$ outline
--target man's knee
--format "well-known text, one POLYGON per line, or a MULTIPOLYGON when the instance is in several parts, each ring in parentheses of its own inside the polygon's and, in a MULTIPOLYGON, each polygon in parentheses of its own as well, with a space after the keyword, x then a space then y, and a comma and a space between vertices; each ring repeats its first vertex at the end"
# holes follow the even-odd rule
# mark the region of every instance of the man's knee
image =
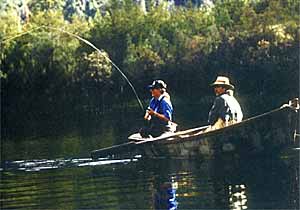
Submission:
POLYGON ((143 138, 147 138, 151 135, 150 134, 149 128, 145 127, 141 128, 139 131, 140 134, 143 138))

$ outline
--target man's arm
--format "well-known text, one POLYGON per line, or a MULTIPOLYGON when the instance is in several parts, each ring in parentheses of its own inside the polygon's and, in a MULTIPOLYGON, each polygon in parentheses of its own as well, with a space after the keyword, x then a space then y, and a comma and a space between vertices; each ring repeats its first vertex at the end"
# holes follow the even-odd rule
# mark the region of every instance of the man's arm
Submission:
POLYGON ((161 107, 163 114, 158 113, 153 111, 153 110, 148 112, 150 113, 150 114, 157 117, 162 120, 166 122, 171 121, 172 119, 172 115, 173 109, 171 105, 167 102, 166 101, 162 101, 161 103, 161 107))
POLYGON ((169 119, 163 114, 158 113, 154 111, 151 109, 149 109, 148 112, 151 116, 153 116, 157 117, 162 120, 167 122, 171 120, 169 119))
POLYGON ((220 98, 222 97, 217 97, 215 100, 213 105, 209 113, 209 117, 208 121, 210 125, 216 124, 215 123, 218 119, 219 118, 221 117, 222 108, 224 107, 224 99, 220 98))

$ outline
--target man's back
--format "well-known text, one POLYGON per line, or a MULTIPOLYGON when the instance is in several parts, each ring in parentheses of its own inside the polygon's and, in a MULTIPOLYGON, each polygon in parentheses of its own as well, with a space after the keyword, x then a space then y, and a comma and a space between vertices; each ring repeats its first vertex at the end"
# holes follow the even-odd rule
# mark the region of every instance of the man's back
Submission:
POLYGON ((243 117, 243 114, 239 103, 234 96, 227 94, 223 94, 221 97, 224 99, 227 104, 228 108, 229 107, 233 120, 236 120, 234 121, 238 122, 242 121, 243 117))

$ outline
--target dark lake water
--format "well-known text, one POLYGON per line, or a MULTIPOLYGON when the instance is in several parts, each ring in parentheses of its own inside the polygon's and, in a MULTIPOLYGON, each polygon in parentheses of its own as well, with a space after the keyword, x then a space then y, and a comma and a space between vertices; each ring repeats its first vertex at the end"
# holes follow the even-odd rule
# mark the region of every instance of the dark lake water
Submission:
POLYGON ((0 205, 1 209, 14 209, 18 208, 33 209, 154 209, 159 207, 163 209, 284 209, 299 209, 299 150, 292 150, 276 159, 256 158, 247 159, 205 160, 160 159, 152 160, 147 160, 137 156, 130 159, 107 159, 91 160, 90 151, 126 141, 126 137, 138 128, 141 122, 133 121, 125 121, 115 118, 97 121, 91 121, 87 120, 85 124, 69 130, 63 134, 5 139, 1 141, 1 162, 0 205))

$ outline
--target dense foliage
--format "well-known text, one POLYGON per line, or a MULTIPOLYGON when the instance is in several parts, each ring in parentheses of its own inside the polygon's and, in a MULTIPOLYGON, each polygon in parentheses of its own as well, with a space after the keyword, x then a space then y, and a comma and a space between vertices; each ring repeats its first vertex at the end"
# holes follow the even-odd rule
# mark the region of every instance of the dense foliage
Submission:
POLYGON ((86 109, 93 110, 94 113, 105 111, 109 107, 117 107, 134 101, 134 95, 122 76, 116 71, 104 56, 97 53, 91 48, 68 34, 45 28, 36 28, 43 25, 60 28, 88 39, 121 68, 136 88, 140 96, 145 99, 150 97, 144 87, 154 79, 161 78, 167 82, 175 104, 181 102, 186 104, 199 103, 199 112, 201 103, 205 106, 210 105, 205 98, 214 95, 208 85, 220 74, 229 76, 236 87, 236 93, 247 113, 254 113, 258 105, 262 110, 275 107, 290 98, 299 95, 299 31, 299 1, 291 0, 264 0, 258 1, 236 0, 217 0, 213 7, 179 7, 168 9, 163 5, 151 8, 146 14, 141 8, 130 0, 124 1, 110 0, 103 6, 102 1, 91 1, 93 5, 83 8, 74 1, 52 0, 28 1, 27 14, 21 16, 15 6, 2 3, 0 14, 0 38, 1 114, 2 128, 21 128, 34 120, 62 119, 80 113, 86 109), (30 30, 33 32, 12 39, 8 38, 30 30))

